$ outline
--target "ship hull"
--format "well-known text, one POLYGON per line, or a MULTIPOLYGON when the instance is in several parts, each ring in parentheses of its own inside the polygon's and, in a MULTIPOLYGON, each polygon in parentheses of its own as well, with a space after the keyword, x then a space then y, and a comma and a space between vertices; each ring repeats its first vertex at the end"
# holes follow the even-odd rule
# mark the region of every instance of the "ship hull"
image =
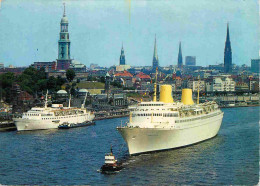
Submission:
POLYGON ((213 119, 209 119, 200 121, 200 125, 196 125, 192 126, 192 125, 188 128, 175 128, 171 129, 167 128, 124 128, 117 128, 120 133, 126 142, 128 146, 130 156, 133 155, 148 152, 164 150, 177 148, 186 146, 190 145, 212 138, 217 135, 220 128, 222 122, 223 114, 222 114, 213 119))
POLYGON ((51 121, 32 120, 25 119, 19 118, 15 119, 14 118, 14 122, 16 126, 17 130, 18 131, 35 130, 53 129, 54 129, 58 128, 59 124, 60 123, 55 123, 51 121))
POLYGON ((79 116, 81 117, 69 118, 63 118, 56 120, 58 119, 43 120, 25 119, 21 118, 17 118, 13 119, 17 129, 17 131, 36 130, 53 129, 57 129, 61 124, 66 123, 70 123, 74 124, 85 123, 93 120, 94 118, 94 116, 86 117, 88 116, 79 116))

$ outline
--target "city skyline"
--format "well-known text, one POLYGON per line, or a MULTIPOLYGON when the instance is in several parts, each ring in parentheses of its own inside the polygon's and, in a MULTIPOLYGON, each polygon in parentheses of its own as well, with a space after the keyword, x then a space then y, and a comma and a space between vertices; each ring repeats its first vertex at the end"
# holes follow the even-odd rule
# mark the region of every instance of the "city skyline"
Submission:
POLYGON ((27 66, 37 61, 53 61, 57 59, 60 21, 63 14, 63 2, 66 2, 66 14, 68 18, 71 44, 71 57, 87 66, 94 63, 104 66, 118 65, 118 59, 122 42, 123 42, 128 65, 152 66, 155 33, 157 38, 157 48, 161 66, 177 65, 179 42, 182 43, 182 56, 196 56, 198 66, 204 66, 224 62, 224 51, 226 35, 226 25, 229 21, 230 36, 233 54, 233 64, 241 65, 245 64, 250 65, 251 59, 258 58, 259 46, 259 37, 258 6, 257 2, 249 2, 229 0, 216 3, 203 0, 195 1, 168 1, 164 2, 152 1, 131 1, 131 7, 129 11, 129 2, 125 1, 100 1, 96 2, 92 1, 34 1, 28 0, 23 2, 15 1, 2 1, 0 8, 0 33, 1 47, 0 62, 4 62, 6 67, 11 64, 17 66, 27 66))

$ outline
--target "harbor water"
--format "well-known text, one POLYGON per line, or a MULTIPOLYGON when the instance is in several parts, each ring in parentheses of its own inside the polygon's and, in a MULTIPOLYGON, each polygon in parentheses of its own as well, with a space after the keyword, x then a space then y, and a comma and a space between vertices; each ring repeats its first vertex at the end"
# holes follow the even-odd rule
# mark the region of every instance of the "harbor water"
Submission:
POLYGON ((222 126, 217 136, 207 141, 183 148, 134 156, 129 157, 127 147, 120 134, 116 130, 116 126, 121 126, 121 121, 126 122, 128 118, 121 118, 96 121, 96 125, 85 127, 66 130, 47 130, 20 132, 14 131, 0 133, 0 184, 53 185, 122 185, 143 184, 147 185, 164 184, 175 184, 224 185, 254 185, 258 183, 259 179, 259 107, 242 107, 240 108, 229 108, 223 109, 224 115, 222 126), (113 144, 113 152, 119 160, 123 161, 124 169, 115 174, 105 175, 97 171, 103 164, 105 153, 110 152, 110 144, 113 144))

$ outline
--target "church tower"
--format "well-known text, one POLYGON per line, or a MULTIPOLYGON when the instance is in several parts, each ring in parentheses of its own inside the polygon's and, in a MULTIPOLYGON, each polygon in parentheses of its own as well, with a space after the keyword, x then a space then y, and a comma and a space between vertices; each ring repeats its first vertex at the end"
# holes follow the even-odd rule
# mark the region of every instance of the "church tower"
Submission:
POLYGON ((227 32, 225 45, 224 54, 224 72, 227 73, 233 72, 232 71, 232 52, 230 39, 229 32, 229 26, 227 23, 227 32))
POLYGON ((72 60, 71 61, 70 54, 70 43, 68 29, 69 22, 68 24, 68 19, 66 16, 65 7, 65 3, 64 6, 64 11, 63 16, 60 23, 60 38, 58 42, 58 53, 57 66, 57 70, 67 70, 69 67, 72 60))
POLYGON ((153 67, 152 65, 153 69, 152 67, 153 71, 155 71, 158 66, 159 68, 159 61, 157 51, 156 38, 156 34, 155 36, 154 50, 153 59, 153 67))
POLYGON ((182 68, 183 66, 182 52, 181 47, 181 42, 179 43, 179 47, 178 60, 178 68, 182 68))
POLYGON ((120 57, 120 61, 119 65, 125 65, 125 57, 123 45, 122 43, 121 53, 120 57))

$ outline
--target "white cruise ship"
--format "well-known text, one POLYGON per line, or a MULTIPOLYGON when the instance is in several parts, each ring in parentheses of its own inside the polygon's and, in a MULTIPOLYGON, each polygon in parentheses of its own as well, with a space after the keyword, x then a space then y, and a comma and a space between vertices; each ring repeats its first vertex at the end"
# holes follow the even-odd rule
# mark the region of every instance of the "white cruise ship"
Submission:
POLYGON ((22 118, 15 118, 13 119, 18 131, 30 130, 51 129, 58 128, 59 125, 69 123, 67 124, 73 123, 74 124, 88 122, 93 120, 94 118, 94 114, 84 108, 86 97, 85 98, 81 108, 76 108, 70 107, 70 100, 69 102, 69 106, 64 108, 62 104, 52 104, 52 107, 47 107, 47 101, 48 91, 46 95, 45 106, 42 108, 38 107, 34 107, 30 110, 29 111, 22 114, 22 118))
POLYGON ((209 139, 217 135, 221 125, 223 116, 223 113, 215 102, 208 102, 200 104, 194 104, 192 98, 192 89, 182 89, 182 98, 181 102, 173 102, 171 85, 162 85, 160 93, 160 101, 156 102, 156 91, 152 102, 141 102, 135 106, 129 107, 130 111, 129 121, 126 126, 117 127, 117 129, 127 143, 130 156, 131 155, 154 151, 170 149, 180 147, 182 147, 193 144, 209 139))

